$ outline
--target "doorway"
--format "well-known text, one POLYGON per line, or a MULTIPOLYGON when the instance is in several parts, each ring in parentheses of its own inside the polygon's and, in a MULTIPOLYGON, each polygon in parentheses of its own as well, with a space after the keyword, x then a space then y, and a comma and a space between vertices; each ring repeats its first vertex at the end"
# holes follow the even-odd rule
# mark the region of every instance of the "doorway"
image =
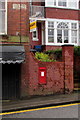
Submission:
POLYGON ((6 99, 4 100, 9 99, 15 99, 20 97, 20 64, 16 64, 18 63, 14 64, 3 64, 2 67, 2 99, 6 99))

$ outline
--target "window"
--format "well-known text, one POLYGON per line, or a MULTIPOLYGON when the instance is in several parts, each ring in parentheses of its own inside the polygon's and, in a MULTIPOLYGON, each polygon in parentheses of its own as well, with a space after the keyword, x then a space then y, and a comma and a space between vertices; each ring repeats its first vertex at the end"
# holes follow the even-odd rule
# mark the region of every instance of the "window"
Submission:
POLYGON ((45 5, 48 7, 61 7, 66 8, 79 9, 79 0, 45 0, 45 5))
POLYGON ((68 27, 67 23, 62 22, 58 24, 57 27, 57 43, 68 43, 69 38, 67 37, 69 37, 68 32, 68 27))
POLYGON ((71 23, 71 42, 73 43, 77 43, 77 23, 71 23))
POLYGON ((79 1, 77 0, 69 0, 68 3, 68 7, 75 8, 79 7, 77 6, 77 2, 79 6, 79 1))
POLYGON ((6 26, 7 22, 6 19, 7 21, 6 16, 7 18, 6 9, 7 9, 6 6, 7 3, 6 0, 0 0, 0 34, 6 34, 7 31, 6 26))
POLYGON ((74 44, 74 45, 79 43, 78 40, 80 40, 80 36, 79 37, 78 32, 80 34, 80 32, 78 28, 79 28, 80 26, 78 27, 78 21, 74 21, 70 20, 72 21, 68 20, 59 20, 56 19, 48 21, 48 24, 46 24, 47 32, 49 34, 46 34, 47 42, 45 43, 49 45, 56 44, 60 45, 59 44, 61 45, 67 43, 69 43, 72 44, 70 43, 74 44))
POLYGON ((58 0, 58 6, 65 6, 66 8, 67 4, 67 1, 65 0, 58 0))
POLYGON ((47 4, 51 6, 52 5, 56 6, 56 0, 47 0, 47 4))
POLYGON ((33 41, 38 41, 38 37, 37 30, 32 32, 32 37, 33 41))
POLYGON ((54 42, 54 22, 49 22, 48 25, 48 42, 54 42))

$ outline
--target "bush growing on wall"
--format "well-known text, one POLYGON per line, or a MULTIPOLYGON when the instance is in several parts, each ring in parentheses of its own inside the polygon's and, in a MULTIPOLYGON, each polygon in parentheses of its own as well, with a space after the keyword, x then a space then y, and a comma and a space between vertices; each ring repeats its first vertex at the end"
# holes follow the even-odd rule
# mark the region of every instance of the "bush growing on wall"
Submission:
MULTIPOLYGON (((41 52, 36 52, 35 55, 36 59, 41 60, 39 61, 49 62, 53 62, 57 60, 60 60, 61 62, 62 58, 62 49, 57 49, 55 50, 49 50, 44 52, 43 54, 43 52, 39 53, 41 52)), ((80 46, 76 46, 78 47, 74 47, 74 55, 76 56, 80 56, 80 46)))
POLYGON ((76 46, 75 48, 74 46, 74 55, 76 56, 80 56, 80 46, 76 46))
POLYGON ((49 50, 45 52, 45 53, 49 55, 53 58, 57 60, 62 60, 62 49, 57 49, 55 50, 49 50))
POLYGON ((40 52, 42 53, 38 52, 36 52, 35 54, 35 58, 39 60, 39 61, 48 62, 54 62, 55 60, 54 59, 50 59, 50 56, 48 54, 44 53, 40 52))
MULTIPOLYGON (((54 54, 52 55, 56 58, 54 59, 61 59, 62 57, 62 49, 58 49, 54 50, 49 50, 45 52, 45 53, 49 55, 54 54)), ((80 56, 80 46, 76 46, 75 48, 74 46, 74 55, 76 56, 80 56)))

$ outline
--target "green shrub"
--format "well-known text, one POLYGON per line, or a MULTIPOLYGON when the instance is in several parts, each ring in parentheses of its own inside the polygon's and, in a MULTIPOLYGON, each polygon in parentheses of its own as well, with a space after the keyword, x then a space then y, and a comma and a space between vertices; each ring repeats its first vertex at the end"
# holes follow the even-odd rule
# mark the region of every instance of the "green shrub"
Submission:
POLYGON ((80 46, 76 46, 75 48, 74 46, 74 55, 76 56, 80 56, 80 46))
MULTIPOLYGON (((57 49, 55 50, 49 50, 44 52, 43 54, 43 52, 39 53, 41 52, 36 52, 35 54, 35 58, 39 60, 39 61, 48 62, 53 62, 57 60, 62 60, 62 49, 57 49)), ((76 46, 78 47, 74 47, 74 55, 76 56, 80 56, 80 46, 76 46)))
MULTIPOLYGON (((57 49, 55 50, 49 50, 44 53, 51 55, 49 54, 53 54, 57 60, 57 57, 59 60, 62 56, 62 49, 57 49)), ((76 46, 75 48, 74 46, 74 55, 76 56, 80 56, 80 46, 76 46)))
POLYGON ((49 50, 44 53, 49 54, 53 54, 51 53, 58 54, 56 53, 61 54, 62 54, 62 49, 57 49, 55 50, 49 50))
POLYGON ((49 55, 53 55, 56 60, 62 59, 62 49, 57 49, 55 50, 49 50, 45 52, 45 53, 49 55))
POLYGON ((54 62, 55 60, 54 59, 50 59, 49 55, 41 52, 40 54, 40 52, 36 52, 35 54, 35 58, 39 60, 39 61, 48 62, 54 62))

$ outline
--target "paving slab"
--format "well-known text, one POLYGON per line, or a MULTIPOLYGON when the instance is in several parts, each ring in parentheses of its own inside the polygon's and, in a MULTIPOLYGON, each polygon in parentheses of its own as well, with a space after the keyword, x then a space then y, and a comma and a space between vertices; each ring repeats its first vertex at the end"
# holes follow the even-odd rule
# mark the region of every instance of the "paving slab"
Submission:
POLYGON ((63 104, 71 102, 79 101, 78 102, 80 101, 80 92, 75 92, 73 93, 67 94, 55 95, 41 96, 26 98, 27 99, 16 100, 12 101, 14 100, 8 100, 6 101, 7 100, 4 101, 3 99, 2 108, 3 113, 4 111, 17 110, 23 109, 34 108, 42 106, 54 105, 63 104))

